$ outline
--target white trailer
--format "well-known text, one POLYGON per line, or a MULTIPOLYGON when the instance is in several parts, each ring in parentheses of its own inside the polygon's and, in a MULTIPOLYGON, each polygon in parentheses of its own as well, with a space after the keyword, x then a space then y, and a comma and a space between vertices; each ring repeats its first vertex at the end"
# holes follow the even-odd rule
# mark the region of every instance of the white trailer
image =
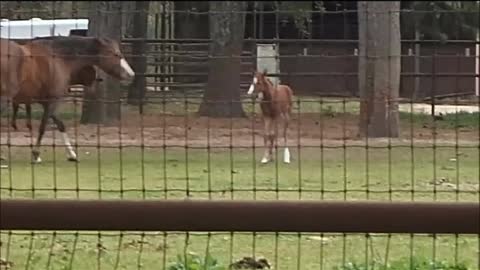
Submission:
POLYGON ((0 23, 1 38, 14 39, 29 39, 38 37, 57 36, 68 36, 74 31, 82 30, 86 32, 88 29, 88 19, 67 19, 45 20, 38 18, 33 18, 29 20, 14 20, 2 19, 0 23))

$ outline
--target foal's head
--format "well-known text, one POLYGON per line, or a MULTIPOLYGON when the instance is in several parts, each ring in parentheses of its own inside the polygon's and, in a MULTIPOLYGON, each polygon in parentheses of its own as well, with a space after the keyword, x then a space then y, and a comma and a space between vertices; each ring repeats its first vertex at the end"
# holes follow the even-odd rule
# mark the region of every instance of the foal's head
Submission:
POLYGON ((267 77, 267 71, 266 69, 262 72, 255 71, 254 74, 253 80, 248 90, 247 95, 253 97, 257 97, 260 99, 264 98, 263 97, 265 92, 269 90, 269 80, 267 77))
POLYGON ((97 64, 100 68, 110 75, 120 80, 131 80, 134 78, 135 74, 122 53, 119 44, 115 40, 108 38, 94 38, 94 44, 99 58, 97 64))

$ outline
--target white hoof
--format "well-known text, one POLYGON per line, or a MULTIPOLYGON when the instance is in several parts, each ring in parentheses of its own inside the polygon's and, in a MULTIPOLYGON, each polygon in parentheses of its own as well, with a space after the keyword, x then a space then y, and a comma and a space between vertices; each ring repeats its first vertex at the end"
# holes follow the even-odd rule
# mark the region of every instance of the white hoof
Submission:
POLYGON ((265 164, 269 162, 269 159, 265 157, 263 157, 261 161, 262 164, 265 164))
POLYGON ((78 162, 78 159, 75 157, 69 157, 68 156, 67 161, 72 162, 78 162))
POLYGON ((38 164, 42 162, 42 159, 39 157, 35 158, 31 161, 33 162, 31 163, 38 164))
POLYGON ((288 148, 285 148, 284 153, 284 163, 288 163, 286 164, 290 163, 290 153, 288 148))
POLYGON ((71 152, 67 152, 67 159, 68 161, 77 162, 78 160, 77 156, 72 150, 71 152))

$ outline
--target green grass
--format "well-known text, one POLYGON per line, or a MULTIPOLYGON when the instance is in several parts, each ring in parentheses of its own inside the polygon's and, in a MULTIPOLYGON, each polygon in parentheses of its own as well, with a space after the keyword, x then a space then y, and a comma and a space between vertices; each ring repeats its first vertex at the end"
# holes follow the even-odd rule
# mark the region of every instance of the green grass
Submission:
MULTIPOLYGON (((452 113, 444 114, 440 119, 435 122, 437 128, 454 129, 463 128, 478 129, 480 125, 480 113, 457 112, 459 113, 452 113)), ((412 114, 404 112, 400 112, 400 120, 407 122, 412 123, 416 126, 426 126, 424 125, 432 126, 431 116, 426 114, 422 114, 416 113, 412 115, 412 114)))
MULTIPOLYGON (((259 160, 263 150, 217 149, 211 151, 191 149, 169 148, 164 152, 162 148, 146 148, 144 152, 137 148, 118 149, 81 148, 78 152, 81 160, 78 164, 66 162, 63 148, 57 146, 54 157, 52 148, 45 146, 42 154, 43 164, 32 166, 29 162, 29 147, 12 149, 11 170, 1 170, 1 198, 124 198, 167 199, 184 198, 188 195, 193 198, 232 199, 291 199, 358 200, 433 201, 479 201, 479 149, 472 147, 435 148, 435 162, 432 148, 414 148, 414 161, 409 147, 395 147, 390 150, 373 148, 367 150, 358 147, 330 149, 302 148, 299 155, 298 149, 291 149, 293 161, 290 165, 276 164, 260 165, 259 160)), ((9 235, 7 231, 1 234, 1 257, 14 263, 14 269, 165 269, 177 260, 177 255, 186 252, 195 252, 203 256, 207 251, 224 266, 245 256, 263 256, 274 265, 274 269, 331 269, 352 263, 368 265, 395 261, 413 255, 450 263, 463 263, 471 270, 478 269, 479 239, 475 236, 462 236, 438 235, 434 237, 417 235, 412 238, 408 235, 361 235, 317 234, 273 234, 225 233, 220 234, 148 233, 102 232, 101 238, 97 232, 84 233, 64 232, 54 235, 50 232, 16 232, 9 235)))
POLYGON ((377 269, 394 270, 428 270, 432 269, 445 270, 464 270, 469 269, 464 264, 460 263, 450 263, 442 261, 443 260, 437 261, 420 257, 414 257, 412 258, 406 258, 395 261, 389 264, 375 263, 368 264, 364 263, 360 264, 350 263, 345 266, 339 267, 334 270, 360 270, 375 269, 375 266, 377 269))

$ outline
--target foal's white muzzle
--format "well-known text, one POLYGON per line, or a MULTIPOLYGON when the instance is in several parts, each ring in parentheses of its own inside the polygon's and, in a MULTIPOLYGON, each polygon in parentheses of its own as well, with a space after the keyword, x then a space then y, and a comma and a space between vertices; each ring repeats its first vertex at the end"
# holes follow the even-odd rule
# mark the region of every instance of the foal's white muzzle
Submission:
POLYGON ((247 93, 247 96, 258 101, 261 101, 263 98, 263 93, 261 92, 256 93, 255 94, 254 89, 253 85, 252 85, 247 93))
POLYGON ((248 96, 252 96, 253 92, 254 94, 255 84, 257 84, 257 79, 258 78, 254 77, 250 86, 247 93, 248 96))
POLYGON ((252 95, 254 91, 254 86, 255 85, 251 84, 248 90, 247 94, 248 96, 252 96, 252 95))

